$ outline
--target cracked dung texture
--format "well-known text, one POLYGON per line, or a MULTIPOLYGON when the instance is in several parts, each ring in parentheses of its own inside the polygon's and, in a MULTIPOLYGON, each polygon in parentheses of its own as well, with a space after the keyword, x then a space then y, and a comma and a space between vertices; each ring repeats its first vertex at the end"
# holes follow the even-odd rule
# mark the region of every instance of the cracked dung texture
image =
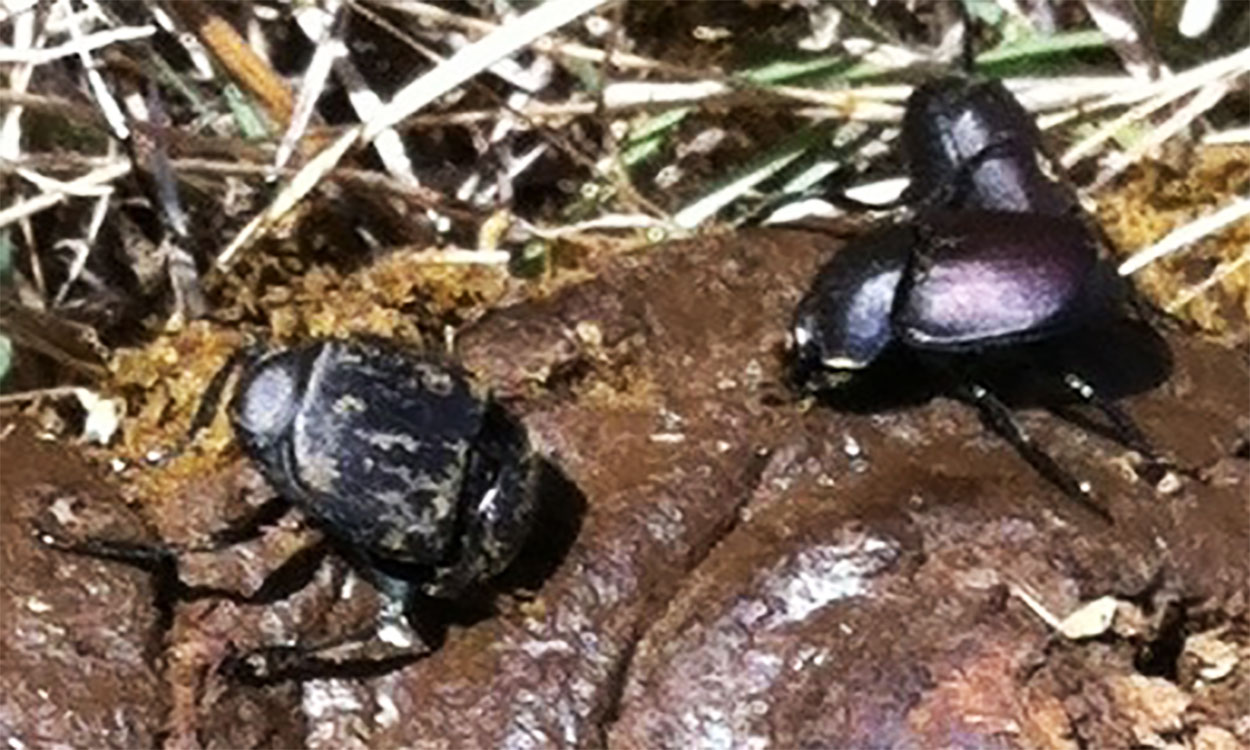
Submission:
MULTIPOLYGON (((34 517, 50 508, 73 523, 87 501, 86 516, 101 505, 120 506, 120 501, 74 451, 56 443, 41 441, 21 424, 0 442, 0 464, 4 465, 0 494, 0 741, 7 748, 67 747, 130 748, 155 746, 168 706, 159 667, 160 635, 151 576, 135 568, 54 551, 40 545, 32 534, 34 517), (57 482, 55 489, 44 484, 53 477, 57 482)), ((117 523, 138 525, 137 519, 121 517, 117 523)))

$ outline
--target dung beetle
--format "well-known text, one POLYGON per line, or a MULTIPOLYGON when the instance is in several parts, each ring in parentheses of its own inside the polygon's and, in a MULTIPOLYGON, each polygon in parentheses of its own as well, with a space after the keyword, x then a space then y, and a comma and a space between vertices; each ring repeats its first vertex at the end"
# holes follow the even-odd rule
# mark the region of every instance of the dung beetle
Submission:
MULTIPOLYGON (((1040 135, 1027 113, 1002 85, 949 76, 920 86, 909 98, 902 131, 913 182, 904 197, 922 208, 908 221, 871 231, 840 249, 817 274, 795 312, 791 330, 793 374, 800 387, 811 392, 837 388, 893 350, 907 351, 932 366, 955 372, 955 394, 979 407, 986 422, 1014 445, 1031 464, 1070 495, 1087 502, 1089 487, 1068 475, 1028 439, 1003 403, 975 378, 977 358, 987 353, 1053 337, 1079 327, 1097 325, 1118 311, 1123 284, 1100 258, 1096 234, 1086 225, 1069 190, 1042 172, 1040 135)), ((1154 463, 1154 452, 1132 420, 1076 373, 1063 373, 1063 385, 1081 400, 1103 411, 1119 437, 1154 463)))
POLYGON ((243 368, 228 414, 243 448, 279 493, 307 513, 320 527, 375 568, 402 571, 421 593, 452 598, 468 585, 499 573, 513 558, 526 538, 535 511, 534 466, 525 430, 456 365, 379 340, 322 340, 252 358, 243 368))
MULTIPOLYGON (((540 507, 537 486, 541 460, 532 452, 525 428, 457 364, 380 339, 317 340, 287 349, 244 348, 236 352, 209 382, 186 438, 187 443, 217 415, 225 388, 237 374, 227 413, 241 447, 282 500, 298 507, 330 540, 351 565, 378 588, 384 602, 371 631, 326 643, 266 646, 230 658, 221 668, 244 680, 268 680, 355 661, 379 665, 412 659, 426 648, 417 631, 426 629, 411 616, 417 597, 453 599, 502 572, 522 550, 540 507)), ((104 538, 76 539, 46 525, 35 530, 45 544, 68 551, 135 563, 156 572, 170 598, 198 593, 178 580, 177 561, 181 553, 213 551, 260 534, 261 517, 273 511, 268 503, 252 518, 242 519, 201 547, 178 547, 104 538)))

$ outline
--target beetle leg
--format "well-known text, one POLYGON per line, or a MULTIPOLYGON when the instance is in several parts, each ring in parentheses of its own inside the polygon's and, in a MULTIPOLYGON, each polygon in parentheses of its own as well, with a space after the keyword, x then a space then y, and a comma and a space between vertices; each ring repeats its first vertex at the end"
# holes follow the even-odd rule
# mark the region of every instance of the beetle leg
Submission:
POLYGON ((219 370, 215 373, 205 389, 183 440, 185 445, 193 442, 198 433, 208 426, 217 414, 224 391, 230 377, 242 364, 248 355, 248 349, 239 349, 232 353, 219 370))
POLYGON ((215 552, 262 536, 264 527, 272 524, 290 510, 289 504, 283 498, 275 497, 213 534, 204 544, 179 544, 95 535, 80 534, 62 524, 52 514, 42 514, 33 521, 33 530, 39 541, 46 546, 60 551, 132 564, 143 567, 176 562, 179 555, 215 552))
POLYGON ((1110 522, 1111 517, 1107 510, 1092 501, 1090 484, 1075 479, 1058 465, 1047 453, 1039 448, 1013 417, 1009 408, 983 386, 973 383, 957 389, 956 393, 976 407, 987 425, 1011 444, 1030 465, 1069 496, 1110 522))
POLYGON ((1064 384, 1079 398, 1086 404, 1096 409, 1106 417, 1117 434, 1117 438, 1126 446, 1140 453, 1150 462, 1157 463, 1159 459, 1149 440, 1128 414, 1114 403, 1102 397, 1092 385, 1076 374, 1069 372, 1063 376, 1064 384))
POLYGON ((1148 438, 1127 412, 1111 401, 1101 396, 1093 386, 1076 374, 1069 372, 1064 375, 1064 383, 1077 397, 1103 414, 1110 424, 1116 438, 1124 445, 1140 454, 1144 460, 1144 470, 1138 473, 1152 485, 1158 485, 1171 470, 1176 470, 1187 476, 1194 476, 1193 471, 1177 466, 1170 461, 1159 456, 1148 438))
POLYGON ((144 569, 176 562, 177 550, 165 545, 138 541, 89 537, 85 538, 76 538, 62 533, 48 524, 37 521, 34 525, 34 532, 40 543, 52 549, 73 554, 131 564, 144 569))
POLYGON ((217 414, 231 376, 249 361, 257 356, 262 349, 257 345, 249 345, 233 352, 213 376, 207 385, 200 399, 187 430, 182 437, 178 439, 172 447, 151 462, 156 465, 162 465, 183 454, 194 442, 199 433, 211 424, 217 414))
POLYGON ((365 676, 392 671, 431 652, 432 648, 410 623, 406 611, 408 598, 396 598, 388 587, 384 592, 386 601, 373 626, 358 632, 316 643, 259 647, 231 657, 222 664, 221 670, 230 677, 246 682, 268 683, 287 679, 337 675, 365 676))
POLYGON ((208 426, 213 420, 217 413, 229 379, 241 367, 255 360, 264 350, 263 345, 251 344, 235 350, 209 382, 197 408, 183 441, 183 447, 193 442, 198 433, 208 426))

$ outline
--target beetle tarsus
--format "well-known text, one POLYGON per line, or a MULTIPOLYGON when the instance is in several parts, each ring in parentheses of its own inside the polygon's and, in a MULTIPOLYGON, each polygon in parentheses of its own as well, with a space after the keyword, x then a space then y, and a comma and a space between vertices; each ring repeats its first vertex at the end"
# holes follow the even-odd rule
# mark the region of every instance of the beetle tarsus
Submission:
POLYGON ((313 645, 264 646, 231 656, 220 665, 220 672, 230 678, 247 684, 269 684, 277 682, 330 676, 357 677, 382 674, 404 666, 430 653, 430 649, 419 642, 412 648, 396 648, 378 639, 375 630, 371 629, 351 636, 313 645))

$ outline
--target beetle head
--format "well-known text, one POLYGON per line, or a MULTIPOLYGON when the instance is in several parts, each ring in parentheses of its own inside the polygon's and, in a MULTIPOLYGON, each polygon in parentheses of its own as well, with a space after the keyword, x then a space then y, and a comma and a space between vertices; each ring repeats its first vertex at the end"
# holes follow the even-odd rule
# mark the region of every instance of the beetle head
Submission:
POLYGON ((917 238, 914 226, 904 225, 876 230, 860 237, 840 249, 818 273, 811 288, 798 305, 790 331, 794 365, 793 378, 803 390, 817 390, 835 387, 848 380, 853 373, 870 365, 893 340, 892 314, 899 285, 917 238))
POLYGON ((801 306, 790 331, 791 356, 792 360, 791 380, 799 390, 811 392, 837 388, 849 381, 855 372, 868 366, 877 353, 869 346, 863 346, 863 342, 848 339, 838 325, 830 325, 830 321, 822 316, 819 310, 805 310, 801 306))

